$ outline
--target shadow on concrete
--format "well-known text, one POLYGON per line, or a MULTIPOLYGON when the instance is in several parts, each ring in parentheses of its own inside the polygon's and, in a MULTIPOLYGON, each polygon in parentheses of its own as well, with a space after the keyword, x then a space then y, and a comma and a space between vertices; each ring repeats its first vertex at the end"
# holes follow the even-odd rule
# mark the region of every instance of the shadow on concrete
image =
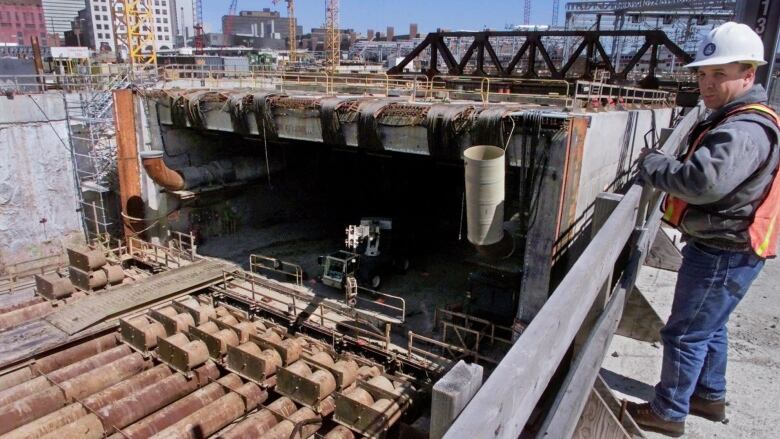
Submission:
POLYGON ((644 401, 650 401, 655 397, 654 386, 642 382, 619 374, 611 371, 607 369, 601 368, 600 373, 606 383, 613 391, 617 391, 640 399, 644 401))

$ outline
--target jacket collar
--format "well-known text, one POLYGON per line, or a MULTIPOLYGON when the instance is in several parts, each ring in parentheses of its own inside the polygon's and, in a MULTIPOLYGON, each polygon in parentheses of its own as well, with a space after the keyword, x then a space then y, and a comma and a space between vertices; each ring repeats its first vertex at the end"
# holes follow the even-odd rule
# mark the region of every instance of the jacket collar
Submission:
POLYGON ((755 84, 748 92, 728 103, 719 109, 712 111, 706 119, 705 121, 711 121, 719 118, 726 113, 741 105, 756 103, 765 103, 767 100, 767 95, 765 90, 761 84, 755 84))

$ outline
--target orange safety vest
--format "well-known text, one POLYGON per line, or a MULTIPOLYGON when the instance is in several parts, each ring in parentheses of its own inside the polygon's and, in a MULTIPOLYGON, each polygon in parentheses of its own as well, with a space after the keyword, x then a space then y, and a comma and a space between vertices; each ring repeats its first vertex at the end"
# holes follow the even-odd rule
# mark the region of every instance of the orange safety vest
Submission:
MULTIPOLYGON (((775 257, 780 228, 777 224, 780 213, 780 180, 777 176, 777 169, 775 169, 770 191, 757 208, 748 230, 751 248, 758 256, 764 258, 775 257)), ((677 228, 682 221, 689 206, 687 202, 668 194, 664 198, 661 208, 664 214, 663 221, 677 228)), ((748 112, 758 112, 771 118, 780 130, 780 117, 770 108, 761 104, 747 104, 728 112, 720 122, 737 113, 748 112)), ((719 122, 703 130, 692 143, 683 160, 689 160, 700 146, 704 136, 719 122)))

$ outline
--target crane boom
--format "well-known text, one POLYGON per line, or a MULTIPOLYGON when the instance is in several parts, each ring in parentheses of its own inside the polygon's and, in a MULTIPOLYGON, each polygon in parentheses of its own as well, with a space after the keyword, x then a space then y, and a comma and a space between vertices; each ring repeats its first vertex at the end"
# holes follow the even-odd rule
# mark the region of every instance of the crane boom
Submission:
POLYGON ((325 46, 326 52, 326 65, 330 71, 334 71, 339 64, 340 58, 340 49, 341 41, 339 29, 339 0, 327 0, 326 19, 326 42, 325 46))
POLYGON ((233 39, 232 37, 234 16, 236 15, 237 5, 237 0, 232 0, 229 8, 228 13, 225 19, 223 31, 224 41, 226 46, 230 46, 233 39))
MULTIPOLYGON (((294 64, 297 60, 297 26, 295 18, 295 5, 294 0, 285 0, 287 4, 288 24, 288 42, 289 62, 294 64)), ((271 0, 274 5, 278 4, 282 0, 271 0)))

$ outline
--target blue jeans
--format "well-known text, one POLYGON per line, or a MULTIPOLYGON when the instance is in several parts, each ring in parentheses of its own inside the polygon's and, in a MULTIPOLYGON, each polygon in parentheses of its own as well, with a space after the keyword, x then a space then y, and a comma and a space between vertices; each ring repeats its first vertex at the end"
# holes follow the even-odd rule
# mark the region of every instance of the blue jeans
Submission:
POLYGON ((683 421, 689 412, 689 401, 693 394, 709 400, 725 399, 726 387, 725 377, 728 346, 726 325, 730 315, 764 266, 764 260, 749 252, 737 252, 721 250, 690 242, 682 251, 683 261, 678 274, 671 315, 661 332, 664 348, 661 378, 655 389, 655 398, 651 403, 652 409, 666 421, 683 421))

